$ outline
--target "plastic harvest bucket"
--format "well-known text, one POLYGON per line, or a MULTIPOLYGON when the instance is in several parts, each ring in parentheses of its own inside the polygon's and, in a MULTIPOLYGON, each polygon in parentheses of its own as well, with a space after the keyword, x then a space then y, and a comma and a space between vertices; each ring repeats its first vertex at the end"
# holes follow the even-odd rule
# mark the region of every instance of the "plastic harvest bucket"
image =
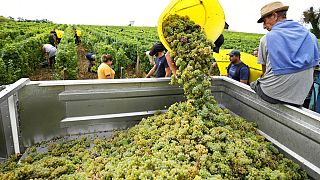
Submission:
POLYGON ((77 37, 78 35, 80 38, 81 34, 81 31, 80 30, 76 30, 77 37))
POLYGON ((171 51, 170 45, 165 39, 163 33, 163 27, 162 25, 164 20, 170 15, 176 14, 182 16, 187 16, 193 21, 197 24, 201 26, 206 34, 207 38, 213 41, 215 41, 223 31, 225 23, 225 19, 224 12, 218 0, 173 0, 166 8, 160 16, 158 22, 158 33, 160 40, 166 48, 167 50, 171 51))
POLYGON ((56 30, 56 33, 58 38, 62 38, 64 34, 64 31, 58 30, 56 30))

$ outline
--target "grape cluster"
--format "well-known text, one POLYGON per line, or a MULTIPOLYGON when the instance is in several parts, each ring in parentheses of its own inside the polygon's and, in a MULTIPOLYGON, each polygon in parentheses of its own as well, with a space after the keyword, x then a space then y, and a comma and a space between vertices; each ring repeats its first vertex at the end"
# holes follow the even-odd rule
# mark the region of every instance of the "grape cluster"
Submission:
POLYGON ((307 174, 296 164, 279 153, 275 147, 262 136, 258 134, 255 125, 241 118, 232 116, 226 109, 221 109, 215 101, 210 89, 211 83, 206 76, 213 59, 211 50, 213 46, 212 42, 206 39, 201 27, 190 21, 188 17, 172 15, 164 23, 164 34, 173 51, 171 54, 176 62, 178 68, 177 77, 172 76, 172 83, 183 84, 187 101, 175 103, 169 107, 166 113, 160 113, 144 119, 137 125, 127 130, 116 132, 112 138, 86 138, 70 141, 60 140, 47 143, 48 151, 44 153, 39 153, 36 147, 29 148, 28 156, 24 158, 21 163, 17 163, 18 158, 14 157, 0 167, 0 179, 130 179, 179 179, 183 180, 200 179, 307 179, 307 174))

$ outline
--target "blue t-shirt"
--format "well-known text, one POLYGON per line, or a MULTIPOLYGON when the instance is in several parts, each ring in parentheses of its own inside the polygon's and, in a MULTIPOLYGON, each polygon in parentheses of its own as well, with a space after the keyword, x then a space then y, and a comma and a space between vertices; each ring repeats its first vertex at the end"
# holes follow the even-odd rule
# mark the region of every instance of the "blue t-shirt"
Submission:
POLYGON ((164 55, 161 57, 156 59, 156 76, 157 78, 161 77, 165 77, 166 74, 165 69, 166 67, 167 69, 168 65, 165 55, 164 55))
POLYGON ((241 63, 237 64, 231 64, 229 68, 228 74, 228 78, 229 77, 233 79, 238 81, 243 80, 248 80, 249 78, 249 70, 247 66, 243 65, 242 61, 241 63), (240 71, 240 72, 238 75, 237 72, 239 67, 241 68, 240 71))

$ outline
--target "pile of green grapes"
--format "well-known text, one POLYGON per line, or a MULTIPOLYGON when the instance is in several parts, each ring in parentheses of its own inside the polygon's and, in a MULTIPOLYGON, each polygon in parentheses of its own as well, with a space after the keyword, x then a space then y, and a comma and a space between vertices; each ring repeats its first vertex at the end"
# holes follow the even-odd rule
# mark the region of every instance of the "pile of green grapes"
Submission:
POLYGON ((254 124, 247 122, 241 118, 232 116, 228 111, 219 107, 211 94, 210 88, 211 84, 207 77, 210 65, 213 61, 212 53, 213 43, 207 39, 202 29, 188 18, 174 15, 167 18, 164 24, 164 34, 172 49, 171 56, 175 61, 178 68, 177 75, 172 77, 172 83, 182 84, 188 101, 173 104, 166 113, 158 114, 142 120, 139 124, 127 130, 115 133, 113 137, 108 139, 94 139, 84 138, 80 140, 66 141, 61 140, 46 144, 49 150, 45 153, 39 153, 36 147, 29 148, 28 155, 21 162, 17 163, 18 158, 13 157, 0 167, 0 179, 144 179, 179 179, 183 180, 200 179, 307 179, 307 175, 299 166, 288 159, 284 158, 272 144, 266 141, 264 137, 258 134, 254 124))

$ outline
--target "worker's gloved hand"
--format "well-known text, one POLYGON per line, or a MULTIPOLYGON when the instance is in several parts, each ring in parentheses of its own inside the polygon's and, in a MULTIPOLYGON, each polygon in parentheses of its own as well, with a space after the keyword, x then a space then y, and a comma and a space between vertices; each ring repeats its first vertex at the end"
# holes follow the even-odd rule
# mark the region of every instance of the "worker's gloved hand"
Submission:
POLYGON ((224 42, 224 36, 221 34, 215 42, 214 41, 215 47, 213 49, 214 52, 219 53, 219 50, 222 45, 224 42))

